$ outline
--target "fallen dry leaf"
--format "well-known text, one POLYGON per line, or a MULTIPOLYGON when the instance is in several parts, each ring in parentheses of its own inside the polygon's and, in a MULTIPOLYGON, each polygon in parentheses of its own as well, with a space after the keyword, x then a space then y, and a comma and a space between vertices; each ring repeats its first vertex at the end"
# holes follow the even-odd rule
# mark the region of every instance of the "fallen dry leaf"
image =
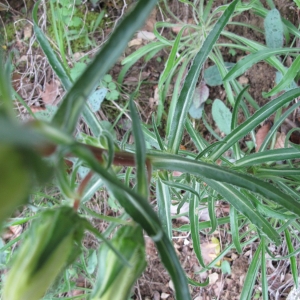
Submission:
POLYGON ((285 144, 284 146, 285 142, 286 136, 284 132, 280 132, 282 133, 277 132, 275 146, 274 144, 274 149, 278 149, 285 148, 285 144))
POLYGON ((47 109, 45 107, 35 106, 30 106, 31 111, 34 113, 35 113, 42 111, 47 109))
POLYGON ((174 292, 175 290, 174 285, 171 279, 169 282, 169 286, 174 292))
POLYGON ((17 237, 22 233, 23 229, 21 225, 16 225, 12 226, 9 226, 11 227, 7 228, 3 234, 3 239, 8 240, 10 240, 17 237))
POLYGON ((159 101, 159 99, 158 86, 156 86, 154 90, 154 97, 149 98, 149 104, 151 109, 152 109, 158 105, 159 101))
MULTIPOLYGON (((213 237, 211 242, 205 242, 200 244, 203 259, 205 264, 208 264, 215 259, 220 252, 220 243, 218 239, 214 237, 213 237)), ((220 262, 219 261, 216 265, 220 264, 220 262)))
POLYGON ((138 38, 131 40, 128 44, 129 49, 130 47, 142 45, 143 41, 141 38, 138 38))
POLYGON ((148 41, 152 41, 153 40, 156 38, 154 34, 154 33, 147 31, 139 31, 137 35, 137 38, 140 39, 148 41))
POLYGON ((238 80, 238 81, 241 85, 245 85, 249 83, 249 79, 245 76, 240 76, 238 80))
POLYGON ((27 24, 24 28, 24 39, 25 41, 31 38, 32 36, 33 28, 31 24, 27 24))
POLYGON ((160 300, 160 295, 158 291, 154 291, 153 296, 153 300, 160 300))
POLYGON ((219 275, 217 273, 213 273, 208 275, 209 279, 209 284, 212 285, 210 284, 215 284, 218 280, 219 279, 219 275))
POLYGON ((45 86, 45 91, 40 93, 40 95, 44 103, 47 104, 53 105, 56 103, 54 103, 56 99, 59 94, 59 88, 57 82, 54 80, 53 80, 48 84, 47 82, 45 86))
POLYGON ((257 131, 256 136, 256 152, 258 152, 265 139, 271 127, 271 123, 272 122, 268 121, 257 131))
POLYGON ((167 299, 170 295, 171 294, 163 293, 161 295, 161 299, 167 299))
POLYGON ((75 296, 83 295, 84 293, 84 291, 82 290, 74 290, 70 292, 70 296, 74 297, 75 296))

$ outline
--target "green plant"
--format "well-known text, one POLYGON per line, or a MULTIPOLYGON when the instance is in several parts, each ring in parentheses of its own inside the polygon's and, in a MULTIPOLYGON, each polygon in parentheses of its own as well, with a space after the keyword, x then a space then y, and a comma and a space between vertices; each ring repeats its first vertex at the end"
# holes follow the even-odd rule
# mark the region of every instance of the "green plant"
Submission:
MULTIPOLYGON (((194 53, 195 46, 192 40, 185 45, 181 35, 184 28, 179 33, 174 41, 167 41, 155 32, 159 41, 147 45, 124 60, 125 67, 120 80, 132 63, 146 53, 159 50, 163 47, 172 47, 165 70, 161 76, 159 84, 161 96, 160 100, 165 99, 166 91, 171 78, 177 67, 177 62, 179 67, 178 78, 172 95, 171 106, 168 115, 165 145, 162 139, 159 145, 161 150, 165 149, 175 154, 179 152, 187 157, 193 157, 209 163, 220 158, 225 168, 237 170, 242 174, 250 173, 264 180, 268 179, 281 190, 296 197, 299 184, 297 177, 299 173, 297 163, 290 162, 289 166, 282 166, 273 162, 288 159, 299 158, 299 153, 294 149, 280 149, 265 151, 274 134, 283 121, 299 104, 295 103, 287 112, 281 115, 282 107, 288 105, 298 95, 299 91, 293 81, 299 68, 297 58, 288 70, 282 65, 275 55, 288 53, 292 55, 300 49, 294 48, 283 48, 269 49, 264 46, 223 30, 221 34, 232 39, 237 44, 216 44, 210 57, 217 65, 211 67, 219 70, 213 72, 215 82, 211 82, 208 74, 205 69, 204 76, 205 81, 209 81, 211 85, 223 83, 226 90, 229 102, 233 107, 232 117, 223 118, 224 125, 217 125, 229 135, 223 139, 217 138, 221 141, 211 145, 195 130, 190 121, 186 119, 186 114, 195 98, 195 83, 198 79, 198 73, 194 73, 194 82, 189 75, 196 70, 192 67, 183 84, 181 78, 187 65, 183 64, 190 59, 198 60, 194 53), (268 97, 282 91, 290 91, 259 109, 257 103, 247 95, 247 88, 243 88, 233 79, 242 74, 251 66, 261 60, 265 60, 280 71, 282 80, 272 91, 264 96, 268 97), (247 155, 241 151, 238 143, 239 139, 251 132, 264 120, 277 111, 275 124, 267 136, 260 150, 266 153, 247 155), (234 66, 228 67, 223 61, 219 51, 218 46, 234 47, 252 53, 234 66), (199 153, 194 157, 189 152, 179 151, 184 127, 192 139, 199 153), (251 118, 241 99, 245 98, 257 111, 251 118), (238 108, 242 108, 247 121, 238 126, 237 121, 238 108), (233 156, 225 158, 225 154, 228 149, 233 149, 233 156), (242 168, 239 163, 247 160, 247 164, 242 168), (181 83, 183 86, 180 93, 176 92, 181 83), (295 176, 291 175, 290 171, 295 172, 295 176), (237 162, 232 164, 232 159, 237 162), (180 56, 174 56, 179 52, 180 56)), ((235 182, 220 175, 218 183, 207 179, 214 171, 208 176, 208 170, 199 168, 192 173, 206 182, 210 188, 201 185, 197 186, 189 179, 180 178, 177 183, 172 177, 164 181, 165 189, 180 187, 190 192, 190 186, 197 188, 188 198, 198 194, 198 201, 206 202, 209 208, 211 223, 211 233, 215 230, 219 221, 214 215, 214 201, 223 197, 232 205, 230 217, 230 221, 234 243, 228 246, 221 255, 205 268, 199 252, 199 243, 197 223, 196 219, 188 226, 183 226, 184 230, 192 232, 195 252, 204 269, 210 268, 234 246, 240 254, 242 250, 241 242, 242 238, 241 231, 246 223, 238 219, 237 211, 248 217, 251 222, 259 228, 282 231, 279 226, 285 225, 278 220, 289 218, 295 211, 272 204, 265 198, 236 187, 231 184, 241 187, 241 178, 235 182), (272 226, 255 223, 262 217, 261 222, 265 222, 265 217, 269 217, 272 226), (250 211, 261 215, 250 216, 250 211), (222 181, 230 184, 221 184, 222 181), (184 187, 183 182, 189 185, 184 187)), ((258 233, 261 241, 249 270, 241 299, 251 299, 255 276, 262 267, 263 298, 268 300, 265 261, 265 251, 269 251, 264 238, 264 234, 258 233)), ((191 173, 191 166, 178 169, 175 156, 164 164, 161 160, 159 167, 168 167, 173 170, 191 173)), ((244 6, 253 9, 256 14, 266 17, 275 10, 269 12, 259 4, 253 2, 244 6)), ((281 20, 289 33, 299 36, 299 31, 289 22, 281 20)), ((294 239, 298 240, 296 234, 298 226, 297 221, 289 221, 289 232, 293 232, 294 239)), ((289 246, 289 255, 283 258, 291 257, 298 252, 294 250, 291 239, 284 240, 289 246)), ((282 39, 283 32, 280 19, 276 17, 275 21, 279 27, 275 31, 280 34, 282 39)), ((297 276, 296 265, 292 258, 291 262, 293 275, 297 286, 297 276)), ((272 40, 274 31, 271 26, 267 23, 266 30, 272 40)), ((199 207, 190 201, 190 216, 197 216, 191 206, 199 207)), ((181 198, 177 193, 178 201, 181 205, 187 198, 181 198)), ((282 43, 276 44, 277 37, 275 36, 275 47, 281 47, 282 43)), ((242 187, 249 189, 250 181, 242 187)), ((220 115, 216 114, 214 118, 217 123, 220 115)), ((285 205, 283 201, 285 195, 281 193, 282 197, 281 205, 285 205)), ((203 27, 200 21, 198 30, 203 27)), ((249 243, 256 239, 251 237, 249 243)), ((160 104, 162 113, 163 102, 160 104)), ((170 224, 164 227, 172 228, 170 224)), ((274 43, 266 46, 273 47, 274 43)), ((181 164, 188 164, 186 160, 181 164)), ((267 237, 272 236, 270 231, 267 237)), ((172 192, 170 198, 174 199, 172 192)), ((266 18, 266 23, 271 21, 266 18)), ((163 195, 171 193, 167 191, 163 195)), ((297 206, 297 200, 293 205, 297 206)))
POLYGON ((103 26, 103 19, 105 14, 105 10, 102 10, 100 14, 87 10, 86 11, 82 5, 82 1, 58 0, 49 1, 50 9, 50 18, 51 22, 49 28, 49 35, 54 38, 59 48, 61 56, 65 56, 65 49, 68 49, 68 55, 85 50, 92 47, 96 47, 96 44, 94 40, 94 35, 99 26, 103 26))
MULTIPOLYGON (((57 228, 66 221, 65 209, 77 220, 65 228, 61 227, 60 236, 52 232, 48 235, 40 234, 36 239, 49 248, 37 248, 37 257, 31 258, 33 263, 50 261, 61 243, 69 249, 80 245, 81 233, 77 234, 78 227, 82 227, 94 233, 102 242, 98 260, 113 257, 111 261, 99 265, 99 276, 91 291, 86 291, 87 298, 113 292, 118 279, 123 285, 124 295, 110 294, 110 299, 116 297, 127 297, 134 280, 138 277, 144 266, 142 229, 153 239, 163 262, 173 281, 177 299, 191 299, 187 283, 198 286, 207 285, 208 281, 201 283, 195 282, 184 274, 172 245, 171 200, 175 199, 181 205, 188 201, 190 224, 175 229, 179 231, 190 231, 195 254, 203 271, 213 267, 233 248, 240 254, 244 246, 254 242, 258 244, 246 277, 241 299, 252 299, 253 289, 256 277, 261 267, 262 293, 263 299, 267 299, 266 251, 274 259, 290 259, 294 280, 297 285, 297 270, 294 257, 300 250, 295 248, 291 239, 298 239, 300 209, 298 200, 299 170, 293 160, 300 158, 299 147, 291 144, 292 148, 266 150, 266 146, 258 153, 246 155, 240 149, 239 140, 253 130, 268 117, 300 95, 300 88, 291 89, 259 109, 252 116, 246 115, 246 122, 237 125, 237 115, 247 88, 232 95, 233 108, 229 134, 222 140, 211 145, 197 132, 188 116, 201 69, 214 47, 219 36, 235 11, 239 0, 235 0, 218 11, 226 8, 193 56, 189 71, 183 83, 179 98, 175 98, 166 138, 161 137, 153 117, 153 132, 141 123, 132 98, 129 103, 135 145, 128 145, 126 137, 120 142, 115 140, 110 132, 97 119, 86 103, 112 65, 116 61, 134 32, 143 22, 157 1, 139 1, 131 13, 125 18, 83 73, 74 83, 48 43, 37 23, 38 0, 33 11, 34 29, 38 40, 50 63, 68 92, 50 122, 36 120, 24 126, 17 122, 13 113, 13 104, 9 81, 9 64, 0 69, 0 89, 1 95, 0 134, 1 144, 26 154, 34 167, 29 169, 32 176, 31 190, 42 178, 47 181, 48 170, 52 170, 63 198, 55 203, 59 218, 55 224, 57 228), (208 228, 212 234, 221 224, 230 224, 232 238, 212 262, 205 264, 200 247, 200 232, 205 234, 208 228), (104 187, 125 211, 120 217, 110 217, 93 212, 85 205, 96 191, 104 187), (78 140, 72 136, 81 113, 86 120, 93 136, 81 135, 78 140), (287 256, 275 258, 268 248, 269 244, 280 245, 285 238, 289 252, 287 256), (87 221, 86 216, 108 221, 110 225, 101 235, 87 221), (230 203, 230 215, 217 219, 215 206, 218 199, 230 203), (179 149, 185 128, 196 147, 197 153, 179 149), (156 185, 158 216, 148 201, 150 183, 156 185), (198 213, 200 203, 208 208, 210 221, 199 222, 198 213), (128 267, 134 268, 134 276, 124 281, 113 274, 128 274, 128 267), (73 167, 70 174, 66 171, 65 160, 73 159, 73 167), (86 167, 86 175, 81 174, 82 181, 76 178, 81 166, 86 167), (131 255, 132 251, 141 258, 138 265, 131 255), (126 239, 133 240, 135 236, 137 243, 126 246, 126 239), (228 149, 233 149, 234 162, 226 153, 228 149), (170 171, 179 171, 183 174, 176 178, 170 171), (290 163, 285 165, 276 163, 284 158, 290 163), (120 172, 120 166, 128 166, 126 173, 120 172), (115 234, 112 241, 107 240, 111 234, 115 234), (185 190, 184 194, 178 193, 176 189, 185 190), (221 165, 215 163, 220 158, 221 165), (123 226, 114 233, 115 229, 123 226)), ((259 51, 245 59, 253 61, 288 50, 270 49, 259 51)), ((237 65, 231 69, 223 80, 227 82, 239 72, 241 67, 237 65)), ((63 268, 60 259, 50 274, 55 275, 63 268)), ((91 263, 87 274, 92 273, 95 254, 86 255, 91 263)), ((7 198, 13 191, 0 180, 0 190, 7 190, 7 198)), ((11 292, 13 280, 8 277, 5 290, 11 292)), ((76 272, 71 266, 65 272, 65 278, 76 272)), ((17 197, 16 203, 11 203, 11 212, 21 203, 17 197)), ((33 218, 45 218, 41 208, 33 218)), ((25 166, 17 164, 11 166, 21 172, 25 166)), ((5 174, 7 165, 1 163, 1 174, 5 174)), ((282 115, 274 125, 276 129, 283 120, 282 115)), ((38 222, 31 228, 43 231, 38 222)), ((47 274, 52 270, 44 270, 41 264, 41 274, 47 274)), ((229 272, 228 265, 223 266, 223 272, 229 272)), ((2 248, 3 252, 17 240, 2 248)), ((27 248, 27 236, 22 247, 27 248)), ((72 261, 74 257, 66 262, 65 267, 72 261)), ((19 256, 27 257, 21 250, 19 256)), ((296 108, 300 103, 296 103, 291 107, 296 108)), ((29 194, 24 190, 24 199, 29 194)), ((16 264, 21 263, 17 256, 16 264)), ((47 290, 44 286, 41 295, 47 290)), ((25 185, 23 176, 19 176, 25 185)))

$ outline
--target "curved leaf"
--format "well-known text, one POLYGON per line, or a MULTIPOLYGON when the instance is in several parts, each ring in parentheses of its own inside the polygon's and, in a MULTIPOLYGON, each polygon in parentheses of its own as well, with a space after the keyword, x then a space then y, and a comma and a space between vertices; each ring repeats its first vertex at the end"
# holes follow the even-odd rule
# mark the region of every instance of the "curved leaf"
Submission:
POLYGON ((227 74, 224 78, 223 80, 226 81, 230 81, 243 74, 250 68, 255 64, 260 61, 262 61, 271 56, 276 55, 281 55, 287 53, 291 53, 291 51, 299 51, 299 48, 285 48, 281 49, 267 49, 259 50, 253 53, 246 56, 242 59, 238 61, 235 65, 227 74))
POLYGON ((161 169, 165 169, 183 172, 193 174, 196 176, 200 176, 205 182, 208 178, 213 180, 231 184, 238 186, 259 194, 278 203, 289 210, 300 216, 300 209, 299 202, 287 194, 282 192, 270 183, 258 179, 252 176, 226 169, 222 167, 173 155, 156 154, 147 155, 154 167, 161 169))
POLYGON ((300 153, 298 150, 291 148, 281 148, 283 149, 278 149, 268 150, 261 152, 251 154, 244 157, 235 162, 234 166, 237 167, 241 167, 256 165, 269 162, 281 161, 283 160, 300 158, 300 153))

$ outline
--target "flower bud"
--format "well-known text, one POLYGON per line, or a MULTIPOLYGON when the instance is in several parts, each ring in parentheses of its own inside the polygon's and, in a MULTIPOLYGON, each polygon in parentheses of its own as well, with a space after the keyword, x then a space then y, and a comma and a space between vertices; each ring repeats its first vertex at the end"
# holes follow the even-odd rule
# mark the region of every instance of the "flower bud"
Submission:
POLYGON ((135 282, 139 277, 147 265, 145 258, 145 247, 142 229, 138 226, 133 226, 127 225, 120 228, 111 242, 112 246, 127 260, 128 264, 125 264, 107 244, 101 245, 99 260, 99 268, 97 282, 91 299, 94 300, 98 299, 105 300, 117 299, 120 300, 127 300, 130 295, 131 289, 135 282))
POLYGON ((0 223, 1 223, 12 214, 15 209, 24 202, 29 191, 30 185, 30 178, 21 153, 18 149, 8 145, 1 145, 0 148, 0 211, 0 223))
POLYGON ((83 229, 81 225, 81 219, 71 207, 62 207, 55 210, 47 211, 41 214, 40 218, 33 224, 16 256, 11 269, 4 283, 3 294, 3 300, 37 300, 43 297, 44 294, 60 272, 65 267, 70 256, 74 254, 74 250, 78 250, 80 241, 83 234, 83 229))

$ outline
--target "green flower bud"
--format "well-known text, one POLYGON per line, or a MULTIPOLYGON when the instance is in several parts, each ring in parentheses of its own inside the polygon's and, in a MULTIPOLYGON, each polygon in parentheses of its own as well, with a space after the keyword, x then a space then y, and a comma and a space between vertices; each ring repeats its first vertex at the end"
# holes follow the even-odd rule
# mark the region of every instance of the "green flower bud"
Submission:
POLYGON ((0 223, 1 223, 12 214, 15 209, 24 202, 29 191, 30 185, 30 178, 21 153, 13 147, 8 145, 1 145, 0 148, 0 211, 0 223))
POLYGON ((13 265, 4 283, 3 294, 3 300, 37 300, 43 297, 44 294, 60 272, 70 261, 70 257, 79 254, 80 241, 83 235, 83 226, 81 226, 81 219, 71 207, 62 207, 56 210, 44 212, 31 228, 14 260, 13 265))
POLYGON ((127 300, 130 295, 132 287, 147 265, 145 258, 145 247, 143 235, 141 227, 127 225, 120 228, 111 242, 113 247, 127 260, 128 265, 121 261, 114 251, 105 244, 101 246, 99 257, 99 268, 97 282, 91 299, 95 300, 99 299, 104 300, 118 299, 119 300, 127 300))

